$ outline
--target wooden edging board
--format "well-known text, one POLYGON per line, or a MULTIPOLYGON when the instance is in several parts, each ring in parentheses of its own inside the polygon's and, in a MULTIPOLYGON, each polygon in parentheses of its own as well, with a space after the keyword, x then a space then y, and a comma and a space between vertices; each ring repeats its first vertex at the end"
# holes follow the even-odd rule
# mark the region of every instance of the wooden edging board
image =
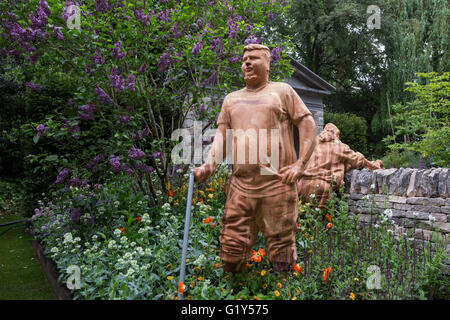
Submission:
MULTIPOLYGON (((40 262, 44 272, 58 300, 72 300, 72 296, 68 288, 63 284, 58 284, 58 279, 59 273, 56 265, 54 261, 49 258, 45 255, 43 247, 38 241, 33 239, 34 240, 30 240, 32 246, 40 262)), ((28 231, 29 235, 34 238, 33 232, 29 228, 28 231)))

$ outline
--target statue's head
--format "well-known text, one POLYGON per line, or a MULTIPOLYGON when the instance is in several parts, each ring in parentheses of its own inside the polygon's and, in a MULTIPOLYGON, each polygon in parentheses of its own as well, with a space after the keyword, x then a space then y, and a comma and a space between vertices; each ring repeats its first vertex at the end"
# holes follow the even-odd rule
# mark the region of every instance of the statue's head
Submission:
POLYGON ((259 44, 252 44, 244 46, 243 55, 242 65, 241 69, 246 83, 251 86, 257 86, 263 83, 268 81, 269 72, 270 66, 270 52, 269 48, 263 45, 259 44))
POLYGON ((337 140, 339 140, 340 134, 340 130, 332 123, 327 123, 324 128, 320 135, 318 137, 320 142, 327 142, 337 140))

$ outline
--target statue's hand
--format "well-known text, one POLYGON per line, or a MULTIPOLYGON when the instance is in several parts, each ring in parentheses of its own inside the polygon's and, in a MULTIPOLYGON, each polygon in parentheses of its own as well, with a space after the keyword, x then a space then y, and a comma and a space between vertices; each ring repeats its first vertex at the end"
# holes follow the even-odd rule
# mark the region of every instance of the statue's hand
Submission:
POLYGON ((194 174, 194 181, 197 182, 201 183, 206 181, 207 180, 209 176, 208 171, 205 165, 202 165, 202 166, 194 168, 192 170, 194 174))
POLYGON ((282 177, 281 183, 290 184, 297 182, 297 179, 300 178, 303 174, 303 169, 297 164, 295 163, 284 167, 279 170, 279 173, 282 177))
POLYGON ((380 169, 384 169, 384 166, 382 160, 376 160, 375 163, 378 167, 380 169))

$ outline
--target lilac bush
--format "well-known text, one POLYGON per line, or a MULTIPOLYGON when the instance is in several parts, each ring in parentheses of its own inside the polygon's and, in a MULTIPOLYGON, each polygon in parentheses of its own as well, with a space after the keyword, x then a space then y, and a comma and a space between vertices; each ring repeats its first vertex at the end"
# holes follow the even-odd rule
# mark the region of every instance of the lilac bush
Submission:
MULTIPOLYGON (((23 79, 29 95, 52 89, 51 79, 61 77, 74 88, 68 101, 57 111, 48 114, 38 123, 30 123, 24 126, 24 131, 34 127, 35 144, 45 135, 45 142, 53 146, 32 158, 44 168, 58 167, 57 185, 67 189, 70 179, 97 181, 124 173, 133 179, 140 190, 156 199, 156 190, 165 188, 170 179, 170 152, 176 142, 170 140, 172 131, 181 127, 189 112, 212 125, 220 107, 220 96, 243 84, 240 73, 241 52, 245 43, 261 43, 261 29, 265 22, 284 12, 289 6, 288 1, 265 1, 261 0, 243 1, 232 0, 226 1, 149 1, 139 0, 131 2, 108 0, 83 1, 32 0, 4 4, 0 15, 1 53, 23 61, 23 79), (91 159, 102 153, 110 164, 97 163, 91 159), (80 28, 68 28, 79 11, 80 28), (80 10, 70 10, 72 5, 78 5, 80 10), (205 97, 215 97, 205 105, 205 97)), ((275 48, 271 70, 272 80, 279 80, 287 77, 292 70, 287 59, 275 48)), ((288 48, 287 44, 267 45, 271 47, 288 48)))

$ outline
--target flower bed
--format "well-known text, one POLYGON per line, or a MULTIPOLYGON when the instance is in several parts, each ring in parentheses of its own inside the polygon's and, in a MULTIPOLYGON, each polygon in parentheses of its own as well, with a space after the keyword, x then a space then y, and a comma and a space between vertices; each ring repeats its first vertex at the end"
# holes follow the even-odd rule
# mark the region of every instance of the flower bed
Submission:
POLYGON ((347 215, 348 207, 344 199, 332 197, 325 212, 315 209, 314 196, 309 203, 300 204, 297 239, 299 258, 291 273, 279 274, 274 272, 265 252, 264 239, 260 234, 244 273, 233 275, 223 271, 218 254, 219 245, 220 217, 223 211, 225 182, 228 172, 224 170, 216 174, 209 184, 197 186, 194 194, 185 283, 180 285, 178 280, 187 190, 183 179, 178 187, 168 185, 161 197, 161 206, 149 208, 145 195, 133 191, 126 179, 93 188, 80 189, 72 187, 64 197, 53 203, 42 203, 33 219, 33 229, 37 237, 45 246, 46 254, 55 261, 61 274, 60 281, 66 282, 69 276, 67 268, 72 265, 80 267, 80 288, 72 291, 74 299, 175 299, 180 289, 186 299, 416 299, 443 298, 449 280, 441 277, 441 271, 445 257, 445 245, 437 243, 433 250, 427 245, 418 245, 407 235, 394 235, 392 222, 387 212, 377 223, 377 228, 370 224, 360 225, 356 216, 347 215))

